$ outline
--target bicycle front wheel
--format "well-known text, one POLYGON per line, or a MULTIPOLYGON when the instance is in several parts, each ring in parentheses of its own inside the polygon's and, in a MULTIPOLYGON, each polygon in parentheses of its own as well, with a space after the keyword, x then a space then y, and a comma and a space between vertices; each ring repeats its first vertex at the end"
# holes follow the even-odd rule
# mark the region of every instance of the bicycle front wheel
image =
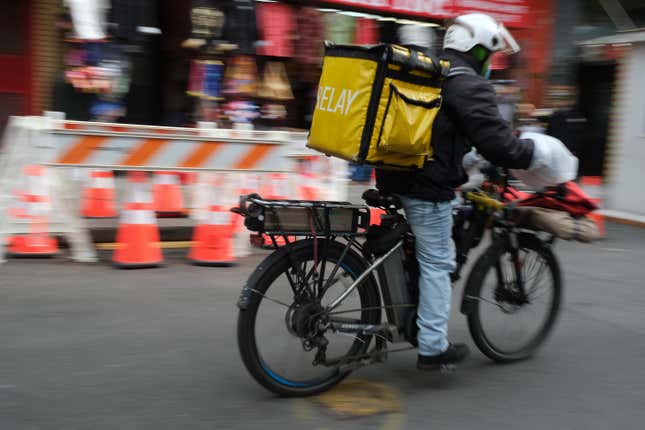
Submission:
MULTIPOLYGON (((349 374, 348 370, 315 362, 318 348, 307 344, 307 339, 317 336, 318 317, 323 309, 341 295, 367 267, 359 255, 352 251, 344 253, 344 245, 334 241, 321 240, 317 240, 317 250, 313 240, 305 240, 294 243, 290 250, 284 249, 276 251, 260 264, 249 280, 246 288, 252 289, 248 306, 239 312, 238 323, 238 345, 242 359, 247 369, 257 382, 276 394, 284 396, 307 396, 327 390, 339 382, 349 374), (316 292, 315 296, 293 293, 304 288, 316 292), (307 274, 306 280, 293 285, 299 274, 307 274), (322 292, 318 287, 321 283, 327 286, 322 292)), ((380 300, 375 281, 370 277, 349 294, 334 312, 350 323, 365 324, 378 324, 380 320, 380 300)), ((330 361, 359 356, 367 351, 372 337, 364 335, 351 335, 326 331, 323 335, 326 342, 326 358, 330 361)))
POLYGON ((473 340, 482 353, 491 359, 500 362, 505 362, 521 360, 532 356, 548 337, 556 321, 562 297, 562 281, 558 263, 550 248, 532 234, 520 234, 518 238, 519 246, 519 258, 516 262, 506 247, 491 246, 476 262, 468 278, 465 289, 466 300, 474 304, 468 315, 468 325, 473 340), (524 285, 524 294, 520 293, 517 281, 521 272, 524 285))

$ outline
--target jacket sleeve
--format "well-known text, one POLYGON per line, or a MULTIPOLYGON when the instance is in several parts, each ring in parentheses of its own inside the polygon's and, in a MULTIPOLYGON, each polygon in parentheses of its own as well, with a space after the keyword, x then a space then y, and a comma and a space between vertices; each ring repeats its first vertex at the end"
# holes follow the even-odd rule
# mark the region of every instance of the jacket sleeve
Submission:
POLYGON ((448 112, 455 120, 460 132, 467 137, 470 142, 482 156, 492 163, 501 167, 520 169, 527 169, 531 162, 533 151, 533 141, 529 139, 518 139, 512 133, 510 126, 501 116, 495 102, 496 98, 494 90, 491 84, 482 78, 469 76, 460 76, 450 79, 449 84, 449 92, 444 100, 448 105, 448 112))

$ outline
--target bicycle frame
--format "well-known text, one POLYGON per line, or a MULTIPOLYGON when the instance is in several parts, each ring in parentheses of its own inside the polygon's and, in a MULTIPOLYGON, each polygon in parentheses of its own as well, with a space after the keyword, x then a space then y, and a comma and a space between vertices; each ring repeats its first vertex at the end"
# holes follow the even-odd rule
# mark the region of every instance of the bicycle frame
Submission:
MULTIPOLYGON (((339 306, 347 296, 353 292, 365 279, 376 271, 385 261, 388 258, 403 246, 404 241, 400 240, 391 250, 384 255, 376 259, 354 282, 346 289, 344 293, 332 302, 325 310, 327 311, 331 311, 339 306)), ((386 305, 390 305, 387 302, 386 305)))
MULTIPOLYGON (((304 236, 314 240, 323 240, 324 244, 320 258, 308 272, 304 273, 295 261, 291 260, 292 274, 286 273, 295 297, 302 294, 320 298, 334 282, 337 273, 345 257, 352 247, 358 249, 365 262, 366 269, 337 297, 320 312, 329 316, 332 329, 352 333, 365 333, 383 328, 383 326, 365 326, 358 324, 348 324, 340 318, 332 316, 343 312, 333 312, 367 279, 373 275, 379 289, 381 301, 380 308, 386 310, 386 317, 390 329, 396 326, 397 332, 403 332, 409 324, 408 317, 404 312, 401 318, 396 317, 395 308, 415 308, 418 304, 413 296, 407 303, 392 300, 392 291, 409 287, 405 284, 399 285, 389 285, 387 274, 382 269, 385 262, 403 248, 405 242, 404 238, 399 239, 384 253, 375 256, 365 250, 364 246, 358 240, 365 233, 338 233, 330 231, 330 207, 359 207, 355 205, 321 202, 292 201, 274 203, 278 208, 287 204, 310 208, 310 216, 313 220, 311 234, 304 236), (325 282, 323 275, 310 286, 310 281, 316 270, 325 273, 327 263, 325 254, 330 242, 342 238, 346 240, 343 252, 325 282), (321 210, 322 216, 318 215, 317 210, 321 210)), ((516 234, 513 230, 511 224, 503 224, 504 220, 499 219, 494 222, 503 229, 500 233, 491 228, 490 220, 496 212, 498 215, 505 205, 483 193, 467 193, 466 198, 471 214, 469 221, 472 232, 458 245, 458 267, 454 274, 453 280, 457 279, 471 249, 477 246, 486 229, 492 229, 493 242, 506 247, 512 251, 514 261, 518 263, 516 234)), ((290 259, 293 243, 288 236, 295 233, 279 226, 281 231, 265 232, 270 236, 277 248, 276 236, 284 236, 286 243, 284 250, 290 259)), ((405 223, 405 218, 401 216, 396 208, 384 208, 391 219, 405 223)), ((465 290, 462 300, 462 313, 467 314, 471 308, 469 294, 465 290)), ((520 290, 524 292, 522 279, 518 279, 520 290)), ((390 335, 388 340, 395 341, 390 335)), ((256 200, 265 203, 270 201, 256 200)), ((400 294, 405 300, 406 295, 400 294)))

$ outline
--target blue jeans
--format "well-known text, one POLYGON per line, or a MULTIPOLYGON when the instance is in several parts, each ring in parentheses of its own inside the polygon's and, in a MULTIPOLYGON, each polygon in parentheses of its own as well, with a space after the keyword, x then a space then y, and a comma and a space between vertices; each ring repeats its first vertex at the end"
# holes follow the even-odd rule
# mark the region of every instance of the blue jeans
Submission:
POLYGON ((419 354, 428 356, 437 355, 445 351, 448 347, 447 332, 450 313, 451 289, 450 273, 455 270, 455 251, 452 236, 452 202, 431 202, 404 196, 400 196, 410 226, 416 238, 416 255, 420 268, 418 314, 417 323, 419 330, 418 336, 419 354))

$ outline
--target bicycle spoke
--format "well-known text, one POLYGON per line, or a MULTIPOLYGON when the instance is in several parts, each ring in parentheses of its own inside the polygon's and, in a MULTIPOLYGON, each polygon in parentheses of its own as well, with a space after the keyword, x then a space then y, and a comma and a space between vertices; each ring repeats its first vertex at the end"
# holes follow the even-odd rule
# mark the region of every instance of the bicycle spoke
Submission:
POLYGON ((531 280, 540 278, 547 266, 546 262, 540 258, 539 269, 536 274, 530 277, 528 275, 529 271, 525 272, 525 285, 527 285, 531 280))
POLYGON ((503 306, 496 302, 497 301, 487 299, 482 297, 467 295, 466 297, 469 299, 478 300, 476 301, 481 301, 494 306, 502 310, 503 311, 505 310, 503 306))
POLYGON ((251 289, 250 291, 261 296, 262 298, 283 306, 287 308, 291 308, 291 305, 285 303, 279 300, 270 297, 266 295, 255 289, 251 289))

